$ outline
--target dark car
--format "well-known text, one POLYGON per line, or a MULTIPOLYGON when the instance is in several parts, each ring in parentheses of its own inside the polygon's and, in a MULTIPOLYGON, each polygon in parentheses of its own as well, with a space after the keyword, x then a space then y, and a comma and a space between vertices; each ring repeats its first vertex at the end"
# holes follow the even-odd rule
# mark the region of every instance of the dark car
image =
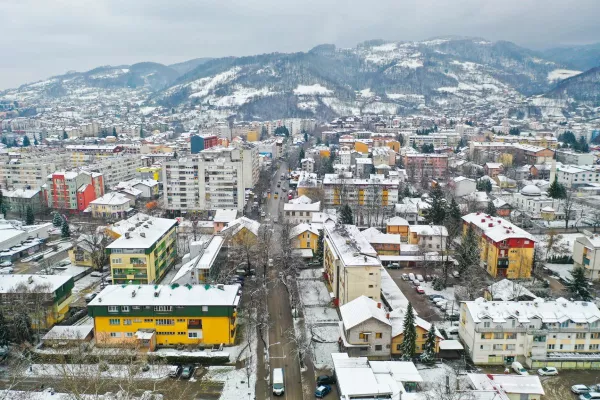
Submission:
POLYGON ((331 386, 327 385, 321 385, 317 387, 315 391, 315 397, 318 398, 323 398, 328 394, 331 392, 331 386))
POLYGON ((316 382, 318 386, 321 385, 335 384, 336 382, 335 377, 333 376, 326 375, 322 375, 317 377, 316 382))
POLYGON ((460 319, 458 314, 453 314, 449 315, 446 315, 445 318, 448 321, 459 321, 459 319, 460 319))
POLYGON ((436 298, 439 299, 444 299, 444 297, 440 295, 436 294, 432 294, 434 295, 429 295, 428 297, 430 301, 434 302, 436 298))
POLYGON ((189 379, 193 376, 194 370, 194 366, 189 365, 184 367, 181 373, 181 378, 184 379, 189 379))

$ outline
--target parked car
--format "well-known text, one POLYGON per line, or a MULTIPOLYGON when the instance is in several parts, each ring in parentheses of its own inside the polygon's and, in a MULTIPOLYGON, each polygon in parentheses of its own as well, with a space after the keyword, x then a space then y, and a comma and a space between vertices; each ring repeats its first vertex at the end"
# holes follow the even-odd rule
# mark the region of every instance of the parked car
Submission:
POLYGON ((447 300, 444 299, 444 300, 437 301, 435 304, 436 306, 437 307, 443 310, 445 310, 445 306, 447 305, 447 300))
POLYGON ((400 268, 400 267, 399 263, 392 263, 387 267, 391 269, 396 269, 400 268))
POLYGON ((408 274, 410 281, 414 281, 416 278, 414 273, 410 273, 408 274))
POLYGON ((5 261, 1 263, 0 262, 0 267, 9 267, 13 265, 14 264, 10 261, 5 261))
POLYGON ((0 274, 6 274, 4 275, 13 274, 14 272, 14 268, 12 267, 5 267, 0 269, 0 274))
POLYGON ((576 394, 580 394, 587 393, 591 391, 589 387, 585 385, 581 384, 576 384, 571 387, 571 391, 576 394))
POLYGON ((554 367, 544 367, 537 370, 538 374, 542 376, 547 376, 558 375, 558 370, 554 367))
POLYGON ((452 275, 454 278, 458 278, 460 277, 460 273, 458 271, 454 271, 453 270, 452 275))
POLYGON ((402 277, 402 280, 407 281, 409 280, 409 275, 404 273, 401 277, 402 277))
POLYGON ((580 400, 600 400, 600 392, 590 392, 582 394, 579 397, 580 400))
POLYGON ((329 385, 321 385, 317 387, 315 391, 315 397, 318 398, 323 398, 328 394, 331 392, 331 386, 329 385))
POLYGON ((421 282, 425 281, 424 280, 423 276, 421 274, 417 274, 416 277, 417 280, 421 282))
POLYGON ((431 275, 425 275, 425 280, 428 281, 432 281, 433 279, 431 275))
POLYGON ((86 302, 87 303, 91 302, 97 295, 97 293, 93 292, 95 293, 90 293, 84 296, 84 298, 86 302))
POLYGON ((426 293, 425 292, 425 291, 422 287, 418 286, 416 288, 417 293, 422 294, 426 293))
POLYGON ((190 365, 184 367, 181 373, 181 378, 184 379, 190 379, 193 375, 194 370, 194 366, 190 365))
POLYGON ((519 362, 516 361, 511 364, 512 369, 519 375, 524 375, 522 376, 529 375, 529 374, 525 368, 524 368, 520 362, 519 362))
POLYGON ((174 378, 176 378, 180 376, 182 372, 182 367, 179 365, 174 365, 169 367, 169 377, 174 378))
POLYGON ((443 299, 445 298, 441 295, 437 294, 433 294, 428 296, 429 300, 435 303, 437 300, 434 299, 443 299))
POLYGON ((420 283, 422 282, 420 282, 416 279, 415 278, 412 282, 414 286, 420 286, 420 283))
POLYGON ((95 277, 101 277, 103 276, 102 272, 98 271, 93 271, 90 275, 90 276, 95 277))
POLYGON ((334 384, 336 383, 335 377, 332 375, 321 375, 317 377, 316 381, 317 385, 334 384))
POLYGON ((445 320, 453 322, 459 321, 460 317, 458 314, 446 314, 445 316, 445 320))

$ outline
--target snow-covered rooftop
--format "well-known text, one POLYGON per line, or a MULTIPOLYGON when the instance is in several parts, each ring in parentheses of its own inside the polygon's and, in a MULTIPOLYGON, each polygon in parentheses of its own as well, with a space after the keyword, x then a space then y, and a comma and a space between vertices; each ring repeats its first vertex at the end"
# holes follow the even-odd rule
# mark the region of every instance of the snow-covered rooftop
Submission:
POLYGON ((534 294, 525 287, 518 283, 508 279, 504 279, 494 283, 487 288, 488 292, 493 296, 493 300, 509 301, 521 298, 528 298, 533 299, 538 298, 534 294))
POLYGON ((95 205, 124 205, 130 203, 131 199, 124 195, 120 193, 116 192, 110 192, 90 202, 90 204, 95 205))
POLYGON ((521 238, 532 241, 535 241, 531 234, 510 222, 504 219, 497 217, 493 217, 484 213, 474 213, 468 214, 462 217, 463 221, 473 224, 483 231, 485 235, 496 242, 502 241, 511 238, 521 238))
POLYGON ((88 336, 92 332, 94 327, 92 323, 89 325, 59 326, 59 325, 53 327, 42 339, 45 340, 81 340, 88 336))
POLYGON ((545 395, 543 387, 538 376, 534 375, 483 374, 466 374, 476 390, 487 390, 494 391, 498 389, 506 393, 523 394, 534 394, 545 395))
POLYGON ((380 266, 381 264, 377 256, 377 253, 361 233, 355 225, 348 225, 334 224, 330 222, 324 225, 326 232, 326 239, 335 251, 337 256, 341 259, 346 267, 363 266, 380 266))
POLYGON ((150 247, 177 224, 176 220, 155 217, 143 214, 137 214, 125 220, 114 224, 111 230, 121 235, 121 236, 105 248, 111 249, 119 249, 123 248, 132 249, 145 249, 150 247))
POLYGON ((30 290, 37 287, 37 292, 52 293, 72 279, 72 276, 53 275, 21 274, 12 274, 10 275, 1 275, 0 284, 0 293, 8 293, 15 292, 19 286, 23 286, 30 290))
POLYGON ((346 330, 350 329, 359 324, 373 318, 376 319, 385 324, 390 325, 390 321, 386 318, 386 313, 381 304, 363 295, 341 306, 339 310, 346 330))
POLYGON ((216 210, 215 215, 213 220, 214 222, 223 223, 228 223, 236 219, 237 217, 237 209, 220 209, 216 210))

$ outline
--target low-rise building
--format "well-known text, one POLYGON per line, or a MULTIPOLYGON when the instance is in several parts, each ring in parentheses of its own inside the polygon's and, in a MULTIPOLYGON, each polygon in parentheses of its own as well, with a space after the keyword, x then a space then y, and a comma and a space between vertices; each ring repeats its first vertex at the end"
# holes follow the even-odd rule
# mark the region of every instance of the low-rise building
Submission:
MULTIPOLYGON (((392 327, 391 338, 391 356, 395 358, 400 358, 402 355, 401 346, 404 336, 404 322, 406 311, 404 308, 395 308, 389 315, 389 319, 392 327)), ((420 354, 423 352, 429 330, 431 329, 431 325, 432 324, 417 316, 415 316, 415 323, 416 337, 415 346, 416 354, 420 354)), ((440 342, 445 340, 436 327, 435 350, 436 355, 439 351, 440 342)))
MULTIPOLYGON (((192 258, 181 266, 177 273, 170 283, 182 285, 193 285, 202 284, 208 282, 213 282, 217 279, 223 265, 227 262, 225 252, 221 252, 224 242, 224 237, 214 235, 209 237, 205 240, 201 240, 197 242, 191 242, 190 247, 192 258)), ((187 257, 184 256, 184 262, 187 257)))
POLYGON ((579 153, 572 150, 566 149, 560 149, 556 151, 556 160, 565 164, 576 165, 591 165, 595 163, 596 158, 594 154, 590 153, 579 153))
POLYGON ((409 231, 409 222, 405 219, 401 217, 397 216, 391 218, 386 221, 386 233, 391 234, 395 234, 400 235, 404 242, 408 241, 409 231))
POLYGON ((16 189, 14 190, 3 193, 3 201, 8 211, 24 216, 25 216, 28 208, 30 207, 35 214, 42 212, 45 208, 45 203, 40 189, 16 189))
POLYGON ((240 300, 239 285, 158 285, 109 285, 88 304, 88 313, 94 320, 94 335, 98 346, 139 346, 144 349, 152 350, 157 346, 234 344, 237 330, 237 309, 240 300))
MULTIPOLYGON (((471 385, 474 390, 472 393, 475 399, 479 398, 484 399, 513 400, 539 400, 546 394, 538 376, 532 375, 498 374, 467 374, 471 385)), ((465 396, 469 396, 469 392, 465 392, 465 396)))
POLYGON ((93 218, 101 218, 111 220, 117 220, 125 218, 132 212, 135 205, 135 201, 120 193, 116 192, 110 192, 90 202, 89 205, 93 218))
POLYGON ((360 232, 367 240, 376 251, 380 255, 399 255, 401 247, 401 236, 398 234, 389 234, 381 232, 377 229, 373 227, 360 232))
POLYGON ((449 186, 453 192, 455 197, 462 197, 470 194, 476 191, 476 180, 472 179, 461 176, 453 178, 449 181, 449 186))
POLYGON ((311 223, 313 213, 320 211, 321 202, 315 202, 313 203, 311 199, 303 195, 284 204, 284 216, 286 221, 294 225, 302 223, 311 223))
POLYGON ((589 232, 584 232, 585 235, 576 238, 573 245, 573 259, 575 268, 579 267, 584 269, 586 277, 592 281, 596 281, 600 280, 600 236, 589 232))
POLYGON ((428 251, 435 251, 440 252, 446 249, 448 234, 446 227, 439 225, 409 225, 409 236, 408 243, 418 245, 428 251))
POLYGON ((312 224, 306 223, 302 223, 297 225, 291 229, 290 236, 292 239, 292 244, 293 248, 298 249, 307 249, 311 250, 313 255, 317 250, 320 233, 320 230, 312 224))
POLYGON ((529 301, 487 301, 481 297, 474 301, 461 302, 459 333, 460 338, 473 362, 478 365, 509 365, 514 361, 518 361, 532 368, 547 366, 575 369, 600 369, 600 312, 594 303, 589 302, 571 301, 561 298, 551 301, 545 301, 540 298, 529 301))

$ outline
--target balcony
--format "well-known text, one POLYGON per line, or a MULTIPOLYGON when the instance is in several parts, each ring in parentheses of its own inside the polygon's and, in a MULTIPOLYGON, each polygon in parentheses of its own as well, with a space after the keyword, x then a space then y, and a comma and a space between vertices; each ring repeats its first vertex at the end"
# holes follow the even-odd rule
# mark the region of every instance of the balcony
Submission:
POLYGON ((528 328, 524 327, 504 327, 500 326, 492 327, 482 327, 476 326, 475 331, 479 333, 495 333, 499 332, 508 333, 526 333, 528 328))

